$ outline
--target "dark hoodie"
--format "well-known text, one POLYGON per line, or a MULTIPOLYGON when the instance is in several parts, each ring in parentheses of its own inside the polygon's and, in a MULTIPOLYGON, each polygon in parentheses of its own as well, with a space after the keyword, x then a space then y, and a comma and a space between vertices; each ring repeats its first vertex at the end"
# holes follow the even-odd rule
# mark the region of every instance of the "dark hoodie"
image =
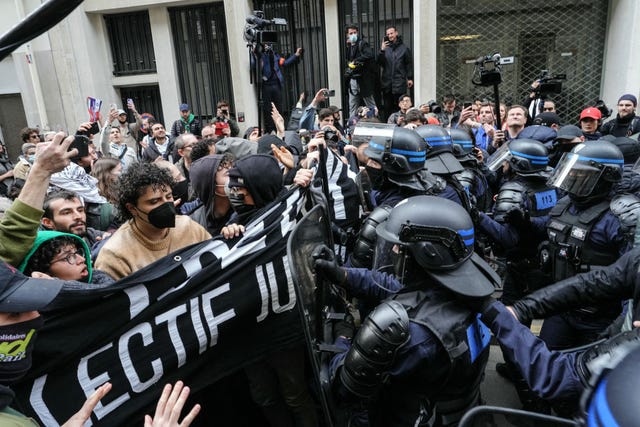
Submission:
POLYGON ((233 215, 229 223, 247 224, 254 216, 257 211, 275 200, 278 196, 285 188, 283 182, 283 174, 277 161, 273 156, 267 155, 251 155, 237 161, 234 166, 229 172, 229 187, 238 185, 246 187, 254 201, 256 209, 249 215, 242 215, 241 219, 239 215, 233 215))
MULTIPOLYGON (((215 179, 215 174, 224 156, 217 154, 203 157, 194 162, 191 167, 190 176, 192 187, 195 193, 204 204, 194 211, 190 217, 208 230, 211 235, 215 235, 219 234, 221 229, 227 222, 233 211, 230 208, 226 215, 218 218, 214 217, 216 184, 215 179)), ((221 186, 220 191, 225 191, 221 186)))

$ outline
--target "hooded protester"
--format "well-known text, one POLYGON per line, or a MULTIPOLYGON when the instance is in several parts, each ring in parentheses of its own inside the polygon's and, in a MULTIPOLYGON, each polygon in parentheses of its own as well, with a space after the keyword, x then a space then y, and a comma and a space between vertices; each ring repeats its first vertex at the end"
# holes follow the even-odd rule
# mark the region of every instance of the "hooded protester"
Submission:
POLYGON ((225 188, 228 181, 228 173, 233 164, 233 157, 229 154, 222 155, 211 155, 203 157, 192 164, 191 169, 191 179, 194 192, 203 204, 189 216, 201 225, 206 228, 211 235, 217 235, 230 218, 233 212, 225 188))

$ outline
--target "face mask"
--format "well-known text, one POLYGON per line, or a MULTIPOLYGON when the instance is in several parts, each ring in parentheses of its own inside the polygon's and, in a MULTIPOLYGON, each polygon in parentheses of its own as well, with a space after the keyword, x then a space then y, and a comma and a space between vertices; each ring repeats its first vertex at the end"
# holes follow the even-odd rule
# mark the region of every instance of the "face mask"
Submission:
POLYGON ((365 166, 365 169, 370 180, 372 188, 378 190, 381 188, 384 182, 384 177, 383 170, 374 168, 369 166, 365 166))
POLYGON ((175 214, 176 216, 175 208, 173 202, 166 202, 147 213, 148 221, 145 221, 158 228, 162 229, 165 228, 171 228, 175 227, 175 214))
POLYGON ((181 199, 181 203, 187 202, 188 198, 188 187, 189 181, 185 180, 175 184, 172 188, 172 192, 174 200, 181 199))
POLYGON ((0 326, 0 384, 5 385, 11 384, 21 379, 28 371, 31 367, 32 363, 32 352, 37 332, 43 325, 43 319, 39 315, 37 318, 22 322, 9 325, 0 326))
POLYGON ((28 156, 27 157, 27 161, 31 164, 33 164, 35 160, 35 155, 30 155, 28 156))
POLYGON ((353 34, 349 36, 349 40, 352 44, 357 42, 358 38, 357 34, 353 34))
POLYGON ((245 203, 245 195, 240 193, 235 193, 230 191, 229 187, 225 187, 226 193, 232 208, 235 212, 242 216, 243 215, 251 212, 256 209, 255 205, 249 205, 245 203))

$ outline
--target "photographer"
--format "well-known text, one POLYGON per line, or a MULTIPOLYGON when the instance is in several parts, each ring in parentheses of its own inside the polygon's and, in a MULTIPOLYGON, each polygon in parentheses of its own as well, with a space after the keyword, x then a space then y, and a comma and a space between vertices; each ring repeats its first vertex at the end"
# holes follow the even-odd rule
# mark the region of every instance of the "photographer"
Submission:
POLYGON ((404 119, 407 112, 412 106, 412 101, 410 96, 406 94, 399 96, 397 105, 399 106, 399 110, 390 115, 387 120, 387 123, 391 124, 395 124, 399 126, 404 126, 406 123, 404 119))
POLYGON ((212 123, 215 127, 217 136, 228 137, 226 136, 237 137, 239 134, 239 127, 236 121, 231 118, 230 114, 230 110, 228 101, 224 100, 220 100, 217 104, 217 108, 216 117, 212 121, 212 123))

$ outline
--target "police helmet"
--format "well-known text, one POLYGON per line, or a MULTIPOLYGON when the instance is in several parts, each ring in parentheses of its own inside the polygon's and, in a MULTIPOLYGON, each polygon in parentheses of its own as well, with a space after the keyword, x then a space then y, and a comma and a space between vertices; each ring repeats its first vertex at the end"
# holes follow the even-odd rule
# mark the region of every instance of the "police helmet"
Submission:
POLYGON ((476 160, 476 158, 473 152, 474 142, 471 135, 466 131, 458 128, 448 129, 452 142, 453 154, 459 161, 476 160))
POLYGON ((443 286, 458 294, 471 297, 485 297, 491 295, 500 279, 483 260, 474 254, 474 227, 470 216, 462 206, 447 199, 431 196, 415 196, 404 200, 392 209, 387 220, 376 227, 378 239, 375 253, 374 268, 379 269, 393 265, 395 274, 404 285, 409 284, 407 280, 420 280, 425 272, 443 286))
POLYGON ((621 180, 624 162, 623 154, 617 146, 607 140, 598 140, 594 141, 586 141, 575 146, 571 152, 564 154, 548 181, 548 185, 561 188, 571 195, 586 201, 601 198, 609 193, 613 184, 621 180))
POLYGON ((636 395, 640 387, 640 348, 636 344, 613 369, 605 371, 600 375, 595 386, 590 395, 583 397, 582 404, 586 411, 587 416, 586 423, 587 427, 621 427, 636 426, 640 417, 640 407, 637 403, 636 395))
POLYGON ((421 137, 426 145, 427 152, 426 155, 427 159, 425 163, 428 170, 435 174, 448 174, 457 173, 463 170, 464 168, 453 154, 452 138, 447 130, 438 125, 425 125, 415 128, 415 132, 421 137))
POLYGON ((619 148, 623 155, 624 159, 624 164, 635 164, 640 156, 640 141, 627 137, 623 136, 614 138, 611 142, 619 148))
POLYGON ((508 162, 510 169, 519 175, 526 176, 542 176, 546 178, 550 172, 548 165, 549 159, 546 147, 538 141, 529 139, 517 139, 502 145, 491 157, 487 165, 490 170, 495 171, 501 168, 505 162, 508 162))

